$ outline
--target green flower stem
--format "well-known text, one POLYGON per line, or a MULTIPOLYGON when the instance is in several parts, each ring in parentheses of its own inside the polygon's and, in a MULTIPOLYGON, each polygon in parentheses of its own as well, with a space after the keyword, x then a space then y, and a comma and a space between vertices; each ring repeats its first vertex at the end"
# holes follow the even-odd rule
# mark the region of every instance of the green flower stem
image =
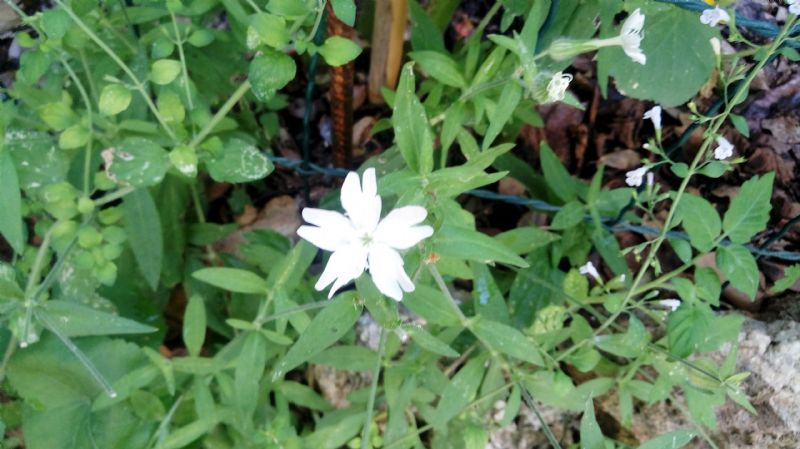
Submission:
POLYGON ((212 118, 191 142, 188 146, 195 148, 207 137, 220 122, 231 110, 235 105, 251 88, 251 84, 249 80, 247 80, 239 86, 239 87, 220 108, 212 118))
POLYGON ((87 110, 88 127, 89 131, 89 137, 86 146, 84 158, 83 189, 83 194, 88 197, 90 193, 90 189, 92 170, 91 171, 92 149, 92 145, 94 137, 92 103, 83 84, 66 59, 62 56, 60 60, 68 74, 75 84, 84 103, 87 110))
POLYGON ((183 81, 188 104, 190 110, 194 110, 193 102, 190 90, 190 80, 188 76, 188 72, 187 67, 183 45, 185 41, 180 35, 176 17, 174 13, 170 10, 170 15, 175 35, 175 43, 178 48, 179 57, 181 65, 183 81))
POLYGON ((96 207, 99 207, 106 204, 110 203, 127 195, 135 190, 133 187, 127 186, 105 195, 94 202, 96 207))
POLYGON ((16 337, 12 335, 9 340, 0 366, 0 385, 4 381, 7 367, 9 361, 11 357, 14 353, 17 347, 17 341, 16 337))
POLYGON ((372 376, 369 395, 363 429, 362 430, 362 436, 361 449, 369 449, 371 446, 369 441, 370 431, 373 415, 375 400, 377 393, 378 381, 385 351, 385 347, 387 335, 387 330, 382 327, 380 337, 376 361, 372 371, 372 376))
MULTIPOLYGON (((93 32, 85 22, 73 12, 74 11, 61 0, 54 0, 73 20, 89 37, 92 41, 102 49, 125 73, 133 82, 135 88, 142 96, 151 112, 168 135, 175 142, 176 136, 164 119, 153 102, 149 92, 145 89, 145 85, 109 46, 93 32)), ((9 4, 12 0, 4 0, 9 4)))
POLYGON ((331 302, 327 300, 315 302, 302 305, 266 316, 264 316, 255 320, 259 325, 272 321, 290 316, 305 311, 323 308, 331 302))
POLYGON ((91 74, 92 73, 90 68, 88 62, 86 55, 83 49, 79 49, 78 51, 81 64, 87 79, 87 82, 91 96, 94 102, 98 102, 99 100, 96 84, 91 74))

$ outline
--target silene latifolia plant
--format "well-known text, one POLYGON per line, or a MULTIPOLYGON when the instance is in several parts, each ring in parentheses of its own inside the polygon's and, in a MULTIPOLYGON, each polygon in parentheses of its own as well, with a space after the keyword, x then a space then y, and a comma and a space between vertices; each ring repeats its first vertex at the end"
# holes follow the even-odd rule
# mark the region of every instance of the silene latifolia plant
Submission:
MULTIPOLYGON (((702 440, 714 448, 715 409, 729 400, 755 412, 739 385, 748 374, 736 371, 737 337, 744 318, 724 310, 719 298, 724 284, 753 300, 759 288, 759 270, 749 242, 768 225, 773 173, 748 178, 723 212, 697 193, 705 180, 722 176, 745 159, 732 143, 748 124, 737 112, 753 80, 774 58, 793 57, 788 48, 800 3, 789 1, 786 19, 762 45, 742 35, 728 1, 700 12, 662 1, 494 2, 468 38, 446 45, 443 30, 454 8, 426 8, 409 1, 409 41, 396 88, 383 90, 387 115, 372 130, 392 146, 349 170, 340 189, 301 209, 305 223, 295 232, 242 228, 223 219, 275 194, 274 160, 286 164, 285 141, 298 91, 314 100, 317 62, 336 67, 358 58, 362 49, 353 39, 326 34, 326 13, 359 27, 353 0, 179 0, 136 2, 60 0, 39 11, 4 0, 23 20, 13 39, 21 55, 12 85, 0 89, 0 351, 0 431, 3 447, 36 449, 463 448, 492 448, 498 431, 535 419, 543 439, 551 447, 675 449, 702 440), (610 81, 621 95, 650 102, 641 127, 654 135, 639 151, 647 157, 636 167, 616 174, 600 165, 589 184, 572 177, 546 141, 539 142, 535 163, 514 149, 523 128, 544 126, 535 106, 559 102, 582 109, 586 106, 571 90, 576 56, 597 65, 597 88, 608 98, 610 81), (478 230, 483 219, 465 198, 498 199, 491 186, 510 178, 520 189, 513 201, 542 215, 544 226, 520 225, 491 236, 478 230), (653 403, 673 403, 688 425, 644 438, 619 434, 653 403), (662 136, 662 117, 686 106, 703 142, 695 151, 683 151, 675 136, 662 136), (548 407, 574 417, 576 431, 556 436, 541 411, 548 407), (633 246, 622 247, 614 233, 633 228, 644 234, 633 246), (719 102, 705 111, 692 100, 702 88, 719 102), (600 426, 597 409, 615 423, 600 426)), ((315 139, 312 108, 306 103, 305 132, 315 139)), ((800 274, 794 267, 777 289, 790 286, 800 274)))

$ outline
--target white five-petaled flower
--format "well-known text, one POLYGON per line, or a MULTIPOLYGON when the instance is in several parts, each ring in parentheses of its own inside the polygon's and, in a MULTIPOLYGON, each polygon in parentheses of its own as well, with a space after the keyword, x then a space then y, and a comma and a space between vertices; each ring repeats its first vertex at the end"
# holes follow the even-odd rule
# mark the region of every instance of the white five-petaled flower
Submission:
POLYGON ((719 136, 715 139, 718 145, 714 151, 714 155, 715 159, 719 160, 723 160, 733 155, 734 146, 723 136, 719 136))
POLYGON ((658 303, 671 311, 675 311, 681 304, 680 300, 674 299, 666 299, 662 300, 659 300, 658 303))
POLYGON ((643 116, 644 119, 650 119, 653 123, 654 128, 658 130, 662 128, 661 124, 662 110, 661 106, 657 105, 645 112, 643 116))
POLYGON ((619 38, 624 51, 633 61, 643 65, 646 63, 646 56, 642 51, 640 47, 643 36, 642 30, 645 22, 645 17, 638 7, 623 23, 619 38))
POLYGON ((800 0, 787 0, 788 9, 789 13, 796 15, 800 15, 800 0))
POLYGON ((730 21, 730 17, 727 11, 718 7, 710 8, 703 11, 700 17, 701 23, 714 27, 721 23, 727 23, 730 21))
POLYGON ((404 293, 414 291, 414 285, 403 268, 404 262, 398 251, 410 248, 433 233, 431 226, 421 225, 427 215, 426 209, 420 206, 407 206, 394 209, 381 220, 382 201, 377 192, 377 182, 374 167, 365 171, 362 180, 355 171, 348 174, 341 189, 341 202, 346 214, 314 208, 303 208, 302 217, 313 226, 303 225, 297 231, 298 235, 321 249, 333 252, 315 287, 319 291, 333 283, 328 296, 332 297, 335 292, 368 270, 376 287, 384 294, 400 302, 404 293))
POLYGON ((566 91, 573 78, 572 74, 565 74, 561 72, 557 72, 552 77, 548 84, 547 88, 548 102, 553 102, 562 101, 565 97, 566 91))
POLYGON ((578 269, 581 275, 588 275, 595 279, 598 282, 603 282, 598 271, 591 261, 589 261, 578 269))
POLYGON ((647 166, 644 166, 637 169, 630 171, 626 172, 626 185, 633 187, 637 187, 641 186, 645 175, 649 170, 647 166))

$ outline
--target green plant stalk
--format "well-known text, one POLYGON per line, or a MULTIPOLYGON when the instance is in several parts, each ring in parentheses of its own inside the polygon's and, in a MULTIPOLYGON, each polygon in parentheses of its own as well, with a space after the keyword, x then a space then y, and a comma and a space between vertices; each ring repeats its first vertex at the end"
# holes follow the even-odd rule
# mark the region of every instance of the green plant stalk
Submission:
MULTIPOLYGON (((793 18, 787 21, 780 33, 770 45, 766 57, 759 61, 745 80, 743 88, 738 90, 736 94, 728 104, 724 110, 711 125, 707 133, 707 137, 689 167, 688 174, 682 181, 677 191, 661 232, 653 242, 648 254, 640 268, 618 311, 614 313, 600 326, 594 331, 594 336, 598 336, 614 322, 624 311, 647 272, 667 234, 671 227, 679 203, 692 177, 696 172, 698 166, 705 156, 719 129, 743 95, 747 93, 747 88, 769 59, 768 56, 774 54, 785 38, 786 34, 796 20, 793 18)), ((569 349, 577 349, 578 344, 569 349)), ((572 351, 567 351, 561 355, 566 355, 572 351)))
POLYGON ((83 189, 84 196, 88 197, 90 193, 91 175, 92 144, 94 136, 92 103, 83 84, 66 59, 62 56, 60 60, 65 69, 75 84, 84 103, 87 110, 88 125, 89 133, 89 138, 86 146, 84 158, 83 189))
POLYGON ((369 441, 370 431, 373 416, 375 400, 377 393, 378 381, 385 351, 386 337, 386 329, 381 328, 381 332, 380 337, 376 361, 372 371, 372 377, 364 424, 362 431, 362 440, 361 449, 369 449, 371 445, 369 441))
POLYGON ((99 207, 117 200, 121 198, 134 191, 136 189, 130 186, 127 186, 105 195, 94 202, 96 207, 99 207))
POLYGON ((12 335, 9 339, 2 361, 0 365, 0 384, 2 384, 5 378, 6 371, 8 363, 11 357, 14 353, 17 347, 17 341, 16 337, 12 335))
MULTIPOLYGON (((125 73, 134 82, 134 87, 142 96, 151 112, 168 135, 175 142, 176 136, 164 119, 153 102, 143 83, 110 47, 97 36, 80 17, 77 16, 72 9, 61 0, 54 0, 89 37, 92 41, 102 49, 125 73)), ((4 0, 9 4, 12 0, 4 0)))
POLYGON ((87 79, 87 82, 91 96, 94 102, 98 102, 99 98, 97 91, 96 83, 91 75, 91 73, 86 55, 83 49, 79 49, 78 51, 81 64, 87 79))
POLYGON ((181 65, 183 81, 188 104, 190 110, 194 110, 193 102, 190 90, 189 79, 183 44, 185 41, 180 35, 176 17, 174 13, 170 9, 170 15, 175 35, 175 43, 178 48, 179 57, 181 65))
POLYGON ((195 148, 207 137, 220 122, 231 110, 235 105, 251 88, 251 84, 249 80, 247 80, 239 86, 239 87, 220 108, 211 119, 191 142, 188 146, 195 148))
POLYGON ((533 411, 542 426, 542 429, 551 446, 556 449, 561 449, 561 446, 549 426, 544 419, 529 392, 521 383, 517 382, 516 384, 519 389, 526 404, 531 411, 533 411))
POLYGON ((323 308, 331 302, 327 300, 322 301, 314 302, 302 305, 276 313, 271 315, 265 316, 262 318, 257 318, 256 322, 262 324, 279 319, 286 317, 305 311, 323 308))

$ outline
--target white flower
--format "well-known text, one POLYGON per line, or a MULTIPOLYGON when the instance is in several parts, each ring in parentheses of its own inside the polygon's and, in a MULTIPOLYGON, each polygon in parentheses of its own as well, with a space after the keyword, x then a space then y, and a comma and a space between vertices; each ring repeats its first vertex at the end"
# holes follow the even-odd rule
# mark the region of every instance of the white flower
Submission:
POLYGON ((662 129, 661 118, 662 114, 662 110, 661 106, 657 105, 644 113, 643 118, 652 120, 655 129, 662 129))
POLYGON ((649 187, 650 186, 654 185, 654 174, 651 172, 647 172, 646 177, 646 183, 649 187))
POLYGON ((640 47, 643 36, 642 30, 644 25, 645 17, 638 7, 623 23, 619 38, 624 51, 633 61, 643 65, 646 63, 646 55, 641 51, 640 47))
POLYGON ((663 306, 667 308, 671 311, 675 311, 681 304, 680 300, 674 299, 666 299, 662 300, 659 300, 658 303, 663 306))
POLYGON ((626 173, 626 185, 633 187, 638 187, 642 185, 643 179, 645 175, 648 171, 648 167, 644 166, 637 169, 630 171, 626 173))
POLYGON ((356 172, 349 172, 341 189, 341 202, 346 214, 321 209, 303 208, 302 217, 313 226, 304 225, 298 229, 297 234, 321 249, 333 252, 315 287, 319 291, 333 283, 328 295, 330 299, 336 291, 361 275, 365 270, 369 270, 373 282, 382 293, 398 301, 402 299, 403 293, 414 291, 414 285, 404 270, 404 261, 398 251, 410 248, 433 234, 433 229, 426 225, 419 225, 426 219, 427 211, 422 206, 408 206, 395 209, 380 220, 382 202, 377 193, 377 183, 374 167, 365 171, 362 181, 356 172))
POLYGON ((726 138, 719 136, 715 139, 718 145, 714 151, 714 155, 715 159, 720 160, 724 160, 733 155, 734 146, 726 138))
POLYGON ((715 37, 713 37, 709 40, 715 55, 717 56, 721 55, 721 43, 719 39, 715 37))
POLYGON ((796 15, 800 15, 800 0, 787 0, 787 2, 789 13, 796 15))
POLYGON ((584 265, 578 268, 581 275, 588 275, 594 278, 598 282, 602 282, 600 275, 596 268, 590 260, 584 265))
POLYGON ((564 74, 561 72, 556 72, 549 82, 547 88, 548 102, 553 102, 562 101, 565 97, 566 91, 573 78, 572 74, 564 74))
POLYGON ((730 17, 727 11, 718 7, 710 8, 703 11, 700 17, 701 23, 714 27, 718 25, 721 22, 726 23, 730 21, 730 17))

